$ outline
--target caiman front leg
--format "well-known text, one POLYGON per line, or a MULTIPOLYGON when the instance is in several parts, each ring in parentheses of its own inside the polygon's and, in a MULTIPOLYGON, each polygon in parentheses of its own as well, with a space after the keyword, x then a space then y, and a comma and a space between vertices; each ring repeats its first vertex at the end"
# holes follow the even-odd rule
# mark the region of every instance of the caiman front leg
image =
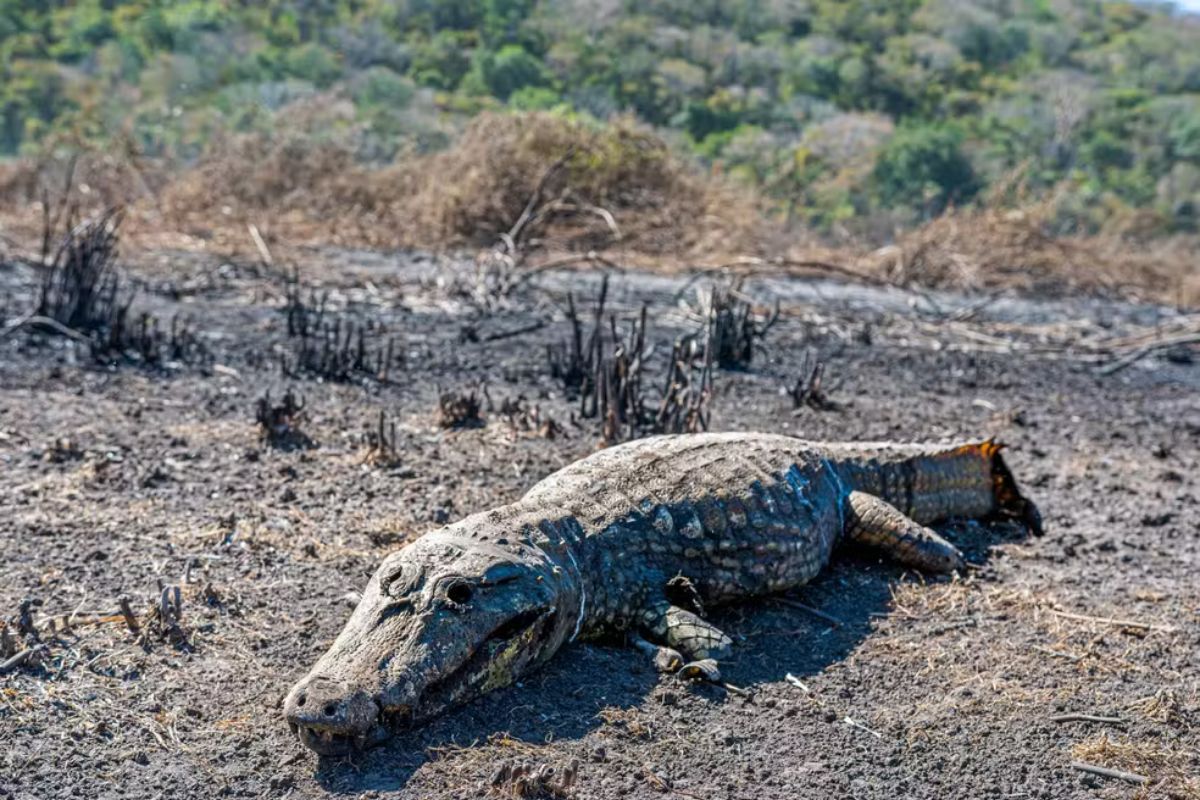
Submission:
POLYGON ((963 555, 955 546, 930 529, 917 523, 892 505, 874 495, 859 491, 851 491, 846 501, 847 510, 844 533, 852 540, 879 548, 899 562, 926 571, 946 573, 961 569, 965 566, 963 555))
POLYGON ((656 666, 665 671, 679 670, 684 677, 719 681, 720 677, 717 661, 730 657, 732 650, 732 640, 714 625, 693 612, 672 604, 665 599, 645 607, 640 616, 640 628, 651 640, 665 646, 657 647, 643 640, 642 649, 653 648, 656 666), (689 663, 682 663, 685 658, 690 659, 689 663))

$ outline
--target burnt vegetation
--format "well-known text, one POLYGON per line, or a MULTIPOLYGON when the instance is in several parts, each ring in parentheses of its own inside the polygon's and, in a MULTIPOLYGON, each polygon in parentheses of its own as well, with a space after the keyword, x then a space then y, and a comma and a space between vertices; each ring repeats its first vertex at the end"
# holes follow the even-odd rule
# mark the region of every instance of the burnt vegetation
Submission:
POLYGON ((579 418, 599 421, 601 443, 608 445, 656 434, 696 432, 707 429, 714 370, 711 321, 699 332, 680 337, 674 342, 664 373, 657 377, 646 367, 654 349, 647 344, 648 308, 644 305, 623 331, 616 314, 605 314, 609 280, 605 275, 594 305, 590 329, 586 337, 573 295, 568 294, 566 314, 570 330, 566 341, 549 345, 546 352, 549 374, 562 382, 570 397, 576 398, 579 418))
POLYGON ((287 321, 288 351, 280 355, 280 368, 283 375, 292 379, 312 378, 339 383, 368 380, 386 383, 392 379, 393 369, 403 366, 403 351, 382 323, 372 320, 357 323, 330 312, 328 308, 329 294, 301 287, 297 274, 292 274, 287 283, 287 298, 284 310, 287 321))
POLYGON ((806 351, 797 379, 789 391, 794 415, 798 415, 806 409, 821 411, 835 411, 841 409, 841 405, 829 397, 825 382, 825 363, 811 349, 806 351))
POLYGON ((316 447, 316 442, 301 430, 300 426, 304 419, 305 401, 288 389, 279 403, 272 402, 269 390, 255 402, 255 420, 257 424, 259 439, 271 447, 283 450, 310 449, 316 447))
POLYGON ((778 301, 771 315, 764 316, 756 313, 753 304, 742 291, 742 282, 738 280, 728 285, 713 285, 702 298, 701 312, 706 321, 709 333, 707 346, 713 348, 713 360, 716 366, 725 369, 748 369, 756 352, 779 317, 778 301))
POLYGON ((475 389, 440 391, 435 416, 437 426, 444 429, 456 429, 482 427, 486 423, 482 416, 483 402, 487 395, 486 387, 482 385, 475 389))
POLYGON ((41 245, 41 278, 33 310, 7 328, 6 333, 21 327, 64 336, 86 345, 95 363, 107 365, 134 364, 151 367, 166 367, 182 364, 207 365, 213 358, 186 318, 175 315, 166 323, 150 312, 132 310, 136 289, 127 286, 117 264, 124 211, 116 206, 79 222, 77 208, 71 199, 73 170, 69 170, 62 200, 55 206, 44 193, 41 245))
POLYGON ((394 419, 388 421, 386 412, 381 409, 375 425, 367 429, 364 435, 364 448, 363 463, 376 468, 390 469, 400 466, 402 459, 397 437, 396 423, 394 419))

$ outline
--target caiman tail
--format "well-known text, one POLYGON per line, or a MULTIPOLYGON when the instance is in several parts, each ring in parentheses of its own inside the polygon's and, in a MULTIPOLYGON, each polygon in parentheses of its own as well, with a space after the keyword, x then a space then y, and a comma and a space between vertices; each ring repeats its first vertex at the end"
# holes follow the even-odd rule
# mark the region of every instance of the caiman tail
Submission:
POLYGON ((1035 535, 1043 535, 1042 518, 1034 503, 1023 496, 1001 453, 1005 445, 990 439, 945 445, 923 444, 833 444, 823 445, 849 488, 877 496, 903 512, 913 520, 924 525, 951 517, 977 518, 999 516, 1020 520, 1035 535))

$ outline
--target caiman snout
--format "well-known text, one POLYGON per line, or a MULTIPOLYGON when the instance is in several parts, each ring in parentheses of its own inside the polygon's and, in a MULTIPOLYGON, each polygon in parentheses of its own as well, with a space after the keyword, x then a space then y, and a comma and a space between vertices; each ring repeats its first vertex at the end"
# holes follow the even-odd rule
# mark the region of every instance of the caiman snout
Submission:
POLYGON ((343 755, 354 749, 365 746, 379 728, 379 709, 375 701, 362 690, 353 691, 344 684, 322 676, 309 676, 294 687, 285 700, 285 716, 304 745, 321 755, 343 755))

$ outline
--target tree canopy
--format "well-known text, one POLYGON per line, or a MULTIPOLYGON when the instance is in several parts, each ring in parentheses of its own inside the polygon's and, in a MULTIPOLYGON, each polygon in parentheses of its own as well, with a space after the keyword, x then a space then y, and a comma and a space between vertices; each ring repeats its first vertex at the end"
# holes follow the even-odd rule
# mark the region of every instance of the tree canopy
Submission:
POLYGON ((93 142, 123 136, 145 155, 186 160, 197 156, 216 132, 295 133, 307 126, 320 136, 344 135, 363 159, 390 160, 405 148, 436 149, 482 109, 550 110, 599 118, 630 111, 707 166, 753 184, 788 216, 819 227, 875 217, 904 224, 968 202, 1019 174, 1029 190, 1068 185, 1080 200, 1065 225, 1095 226, 1116 209, 1148 209, 1160 215, 1165 229, 1195 227, 1200 183, 1200 21, 1162 4, 1076 0, 267 0, 250 4, 231 0, 53 0, 38 4, 0 0, 0 156, 34 152, 57 141, 93 142))

